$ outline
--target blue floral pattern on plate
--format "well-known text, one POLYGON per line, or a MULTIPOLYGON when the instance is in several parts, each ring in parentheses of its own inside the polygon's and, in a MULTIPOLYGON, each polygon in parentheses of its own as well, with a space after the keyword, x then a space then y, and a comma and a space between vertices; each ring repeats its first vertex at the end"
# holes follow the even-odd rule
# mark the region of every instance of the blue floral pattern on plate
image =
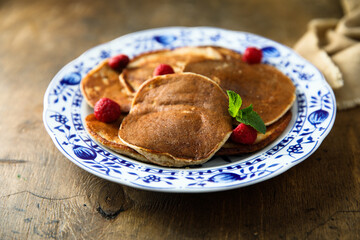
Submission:
POLYGON ((273 41, 253 34, 208 27, 169 27, 138 32, 123 36, 110 42, 92 48, 60 70, 50 83, 44 97, 44 107, 43 118, 46 129, 57 147, 67 158, 80 167, 97 176, 118 183, 138 188, 156 191, 173 192, 202 192, 217 191, 241 187, 267 180, 284 172, 310 156, 319 146, 331 129, 335 119, 336 109, 334 94, 322 75, 315 67, 300 57, 289 48, 273 41), (234 156, 215 157, 205 164, 184 168, 169 168, 143 163, 115 153, 99 144, 89 137, 82 122, 85 116, 93 111, 86 104, 80 91, 79 84, 82 77, 102 60, 116 54, 123 53, 133 57, 144 52, 166 48, 174 48, 184 46, 210 45, 227 47, 239 52, 243 52, 247 46, 254 46, 262 49, 264 63, 273 65, 289 77, 296 87, 296 101, 292 109, 293 117, 289 125, 282 135, 274 142, 264 149, 253 154, 234 156))

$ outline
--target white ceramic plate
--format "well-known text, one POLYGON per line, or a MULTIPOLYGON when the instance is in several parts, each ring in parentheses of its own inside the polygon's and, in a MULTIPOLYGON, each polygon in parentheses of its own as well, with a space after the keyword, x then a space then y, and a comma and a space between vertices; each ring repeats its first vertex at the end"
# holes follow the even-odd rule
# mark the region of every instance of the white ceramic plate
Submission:
POLYGON ((44 97, 44 107, 43 118, 46 129, 57 147, 69 160, 85 170, 99 177, 118 183, 142 189, 167 192, 205 192, 225 190, 245 186, 267 180, 284 172, 310 156, 319 146, 331 129, 335 120, 336 108, 334 94, 322 75, 315 67, 299 56, 289 48, 273 41, 250 33, 231 31, 217 28, 201 27, 188 28, 184 27, 168 27, 170 28, 153 29, 134 33, 123 36, 112 41, 92 48, 79 57, 62 68, 50 83, 44 97), (207 163, 189 168, 168 168, 143 163, 115 153, 95 142, 86 132, 83 119, 92 111, 85 102, 79 88, 80 79, 91 69, 104 59, 121 53, 126 54, 131 58, 141 53, 159 49, 202 45, 212 45, 226 47, 242 53, 247 46, 253 46, 263 49, 263 62, 274 66, 285 74, 290 77, 296 87, 296 101, 292 109, 293 117, 289 125, 280 137, 266 148, 255 153, 241 156, 215 157, 207 163))

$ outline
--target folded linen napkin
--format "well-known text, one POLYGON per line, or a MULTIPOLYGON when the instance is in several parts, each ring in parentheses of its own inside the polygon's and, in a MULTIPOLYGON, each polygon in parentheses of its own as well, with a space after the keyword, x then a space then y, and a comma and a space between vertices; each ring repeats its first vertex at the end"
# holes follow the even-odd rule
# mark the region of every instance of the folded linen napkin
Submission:
POLYGON ((360 0, 343 0, 342 3, 345 15, 342 19, 313 19, 308 25, 308 30, 294 46, 295 51, 313 63, 324 75, 329 84, 333 89, 336 96, 338 109, 346 109, 360 105, 360 0))

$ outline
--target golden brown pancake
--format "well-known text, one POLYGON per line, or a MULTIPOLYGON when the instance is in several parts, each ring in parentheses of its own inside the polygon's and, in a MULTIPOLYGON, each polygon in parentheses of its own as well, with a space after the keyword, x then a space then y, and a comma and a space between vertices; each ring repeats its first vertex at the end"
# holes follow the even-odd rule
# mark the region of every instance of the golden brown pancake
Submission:
POLYGON ((173 67, 175 72, 181 72, 187 62, 198 61, 206 59, 221 59, 222 55, 216 50, 212 47, 183 47, 172 50, 161 50, 143 54, 140 55, 131 60, 127 67, 123 71, 120 76, 120 81, 123 86, 125 86, 129 94, 134 94, 138 89, 142 83, 151 78, 154 70, 159 64, 167 64, 173 67))
POLYGON ((217 47, 213 46, 213 48, 219 52, 223 57, 224 60, 237 60, 242 61, 242 55, 234 50, 229 49, 221 47, 217 47))
POLYGON ((178 73, 155 77, 145 82, 138 91, 133 101, 130 113, 124 119, 119 130, 119 137, 125 144, 134 149, 153 163, 164 166, 173 166, 178 167, 203 163, 210 159, 221 146, 226 142, 232 131, 232 121, 228 111, 228 99, 222 88, 210 79, 200 75, 191 73, 178 73))
POLYGON ((95 104, 100 98, 106 97, 113 100, 119 104, 122 112, 128 112, 130 109, 132 98, 127 92, 125 88, 120 84, 119 79, 119 73, 111 68, 110 68, 108 64, 108 59, 99 64, 96 68, 92 69, 81 81, 80 88, 87 103, 93 108, 95 104))
POLYGON ((94 114, 89 114, 85 119, 85 124, 86 128, 91 136, 103 145, 118 153, 131 157, 138 159, 144 162, 148 162, 148 160, 140 154, 131 148, 123 144, 121 140, 118 137, 118 133, 120 125, 124 117, 123 114, 116 122, 110 123, 105 123, 97 120, 94 114))
POLYGON ((265 134, 258 133, 257 139, 254 144, 242 144, 233 142, 230 138, 215 155, 234 155, 254 152, 264 148, 280 136, 290 122, 292 115, 291 111, 289 111, 284 115, 279 120, 267 127, 267 130, 265 134))
POLYGON ((256 64, 250 65, 244 62, 235 59, 235 55, 229 60, 207 60, 188 63, 183 70, 185 72, 194 72, 209 77, 219 84, 224 90, 232 90, 239 94, 243 101, 242 107, 246 107, 253 103, 254 112, 255 111, 259 114, 267 126, 275 122, 289 110, 295 99, 295 88, 290 79, 274 67, 266 64, 256 64))

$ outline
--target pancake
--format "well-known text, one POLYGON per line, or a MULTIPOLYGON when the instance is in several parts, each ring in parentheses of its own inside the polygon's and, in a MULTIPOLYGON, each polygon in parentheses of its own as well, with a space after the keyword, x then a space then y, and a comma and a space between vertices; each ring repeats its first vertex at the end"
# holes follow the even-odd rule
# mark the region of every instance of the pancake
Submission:
POLYGON ((159 64, 167 64, 173 67, 175 72, 181 72, 187 62, 198 61, 206 59, 222 59, 222 55, 218 51, 211 47, 182 47, 171 50, 166 49, 143 54, 140 55, 131 60, 127 67, 123 70, 120 76, 120 81, 123 86, 127 89, 129 94, 135 94, 138 89, 142 83, 151 78, 154 70, 159 64))
POLYGON ((228 98, 222 89, 214 82, 210 79, 200 75, 191 73, 176 73, 155 77, 145 82, 138 91, 133 101, 130 113, 124 119, 119 130, 119 138, 128 146, 132 148, 144 156, 150 161, 158 165, 178 167, 203 163, 209 160, 216 152, 228 139, 232 131, 232 120, 228 112, 228 98))
POLYGON ((219 52, 223 57, 223 59, 228 60, 238 60, 242 61, 242 55, 238 52, 237 51, 226 48, 221 47, 217 47, 213 46, 213 48, 219 52))
POLYGON ((116 122, 110 123, 105 123, 97 120, 94 114, 89 114, 85 119, 85 125, 88 132, 95 140, 99 142, 103 145, 112 150, 118 153, 134 158, 138 159, 144 162, 148 162, 148 160, 140 154, 131 148, 123 144, 121 140, 118 137, 118 132, 119 128, 124 116, 121 116, 116 122))
POLYGON ((258 133, 257 139, 254 144, 242 144, 233 142, 230 138, 215 155, 235 155, 254 152, 264 148, 272 142, 277 138, 278 138, 288 125, 292 117, 291 111, 289 111, 284 115, 279 120, 267 127, 267 130, 265 134, 258 133))
POLYGON ((101 98, 105 97, 109 98, 118 103, 121 107, 121 112, 129 112, 131 104, 132 98, 127 92, 125 88, 120 84, 119 79, 119 73, 108 66, 108 60, 104 60, 106 61, 101 62, 98 66, 93 69, 82 79, 80 84, 80 88, 85 99, 88 104, 92 107, 94 107, 95 103, 101 98))
POLYGON ((191 72, 203 75, 212 79, 220 85, 225 90, 230 90, 234 91, 240 95, 243 101, 242 107, 246 107, 252 104, 254 109, 260 116, 267 126, 275 122, 287 112, 295 100, 295 88, 290 79, 274 67, 266 64, 254 64, 250 65, 240 60, 236 60, 236 56, 234 55, 226 60, 207 60, 188 63, 183 70, 185 72, 191 72))

